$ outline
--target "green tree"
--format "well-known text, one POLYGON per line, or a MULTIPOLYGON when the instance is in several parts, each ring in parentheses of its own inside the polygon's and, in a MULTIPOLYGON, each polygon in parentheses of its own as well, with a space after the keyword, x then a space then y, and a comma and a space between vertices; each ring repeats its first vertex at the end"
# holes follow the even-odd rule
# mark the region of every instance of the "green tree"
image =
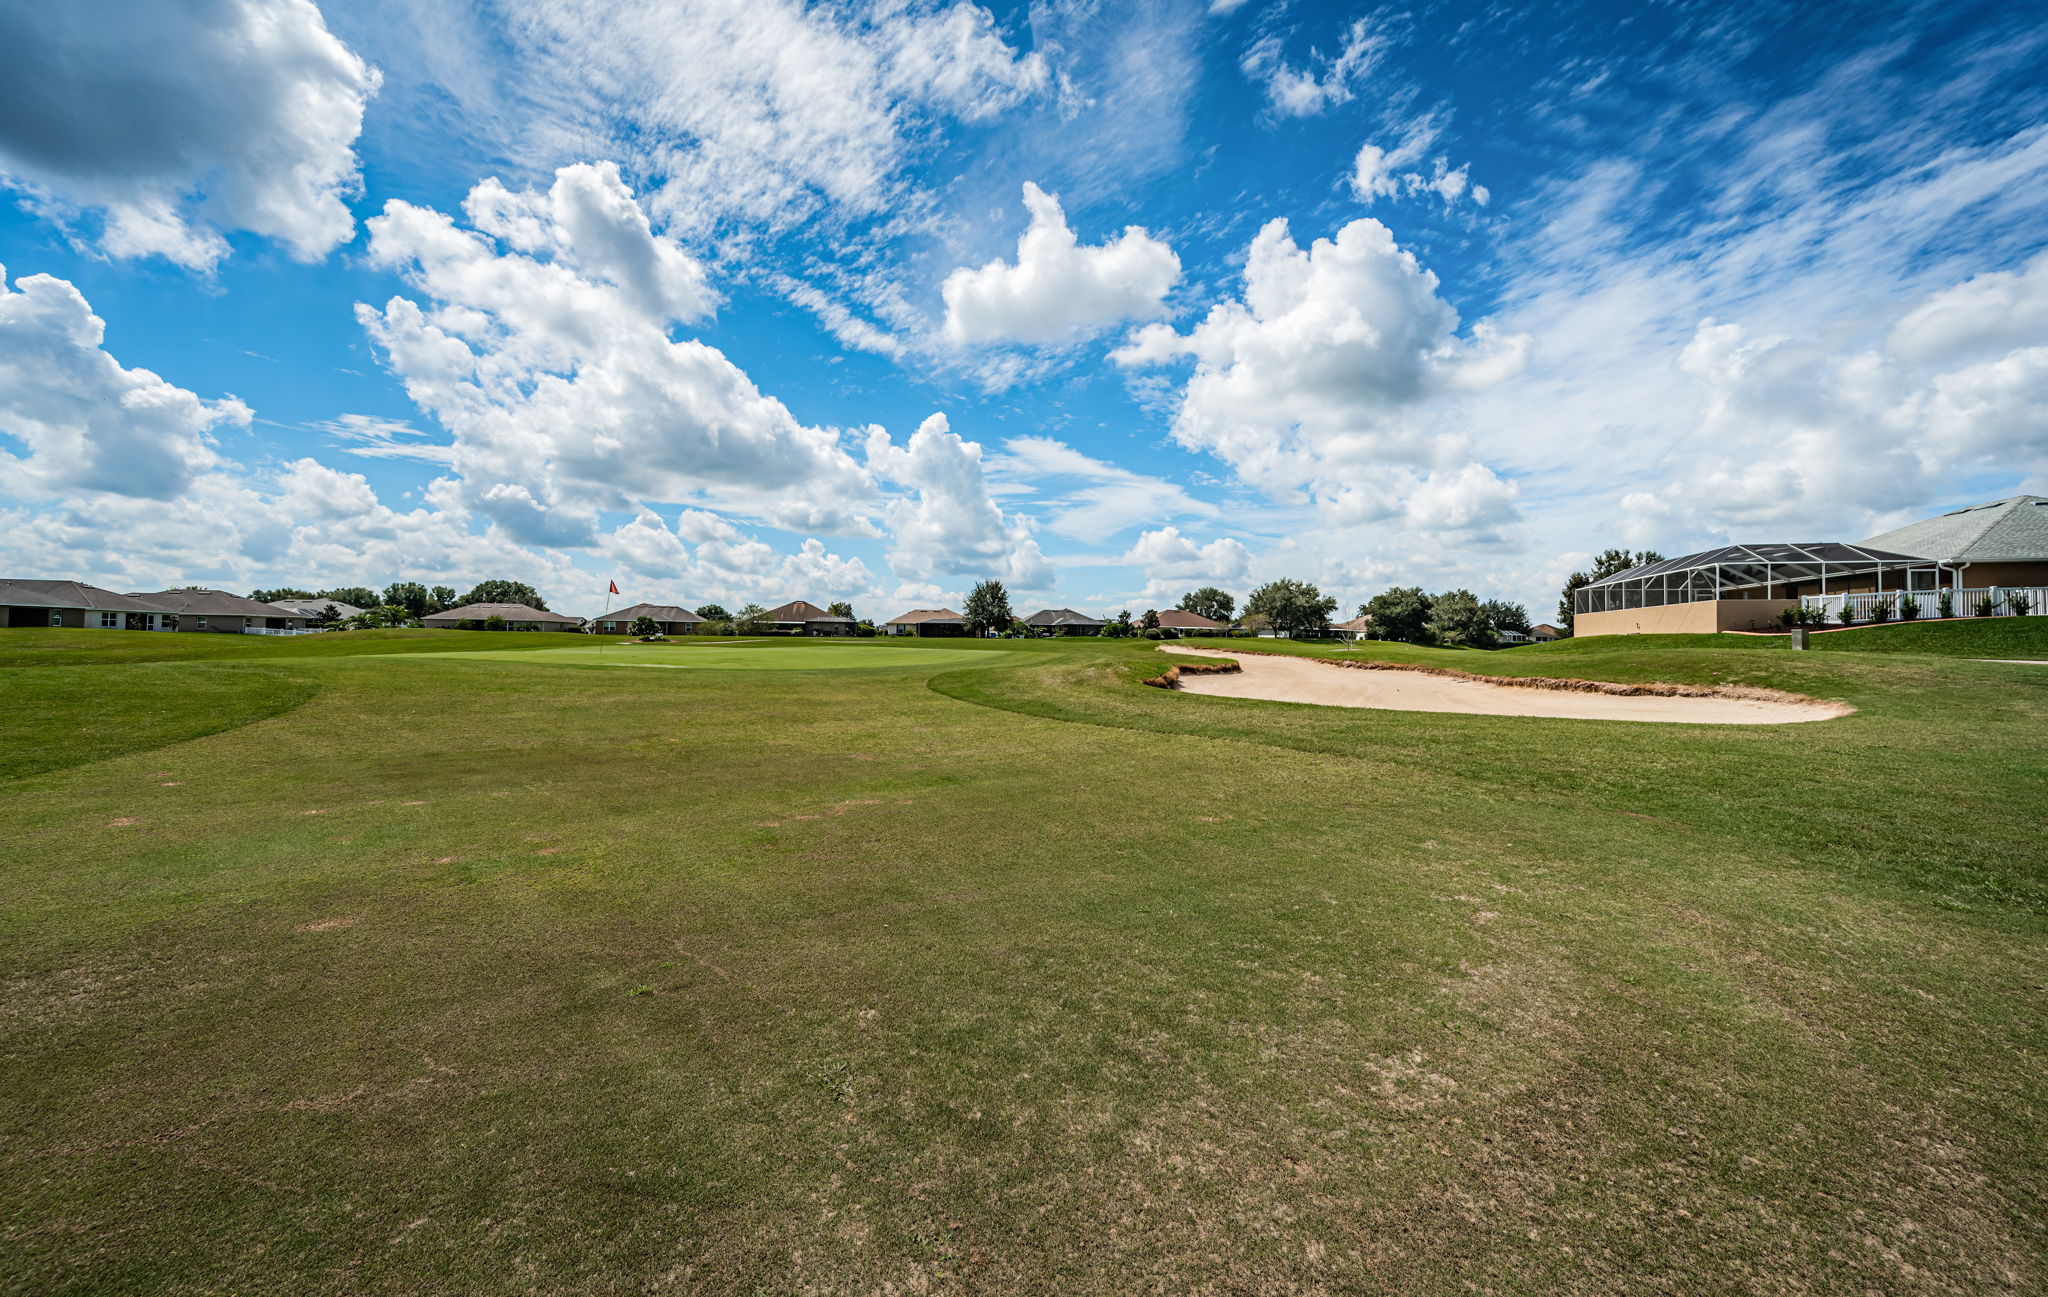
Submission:
POLYGON ((1282 578, 1265 584, 1252 592, 1245 604, 1246 613, 1266 616, 1274 629, 1290 636, 1296 636, 1324 628, 1337 605, 1335 597, 1324 596, 1314 584, 1282 578))
POLYGON ((394 582, 386 587, 382 599, 385 604, 403 607, 413 619, 428 615, 431 596, 425 585, 415 582, 394 582))
POLYGON ((329 601, 324 603, 314 615, 312 619, 315 625, 326 627, 331 627, 343 623, 345 619, 334 602, 329 601))
POLYGON ((1497 636, 1480 600, 1469 590, 1457 589, 1437 594, 1432 598, 1429 630, 1437 642, 1447 645, 1477 648, 1493 648, 1498 644, 1497 636))
POLYGON ((312 597, 367 609, 377 606, 384 601, 382 596, 376 591, 367 587, 338 587, 319 591, 312 597))
POLYGON ((767 610, 757 603, 750 602, 741 608, 731 619, 734 632, 740 634, 756 634, 761 632, 767 624, 766 617, 767 610))
POLYGON ((1158 629, 1160 625, 1158 610, 1148 609, 1143 615, 1139 623, 1142 629, 1158 629))
POLYGON ((1580 588, 1634 567, 1661 561, 1665 557, 1656 551, 1646 550, 1633 553, 1625 549, 1610 548, 1596 555, 1589 570, 1575 571, 1565 580, 1558 609, 1559 625, 1568 632, 1574 628, 1575 594, 1580 588))
POLYGON ((827 612, 833 616, 854 619, 854 612, 850 602, 841 601, 828 604, 827 612))
POLYGON ((1429 595, 1418 587, 1395 587, 1375 596, 1360 607, 1359 615, 1371 618, 1370 636, 1376 639, 1425 644, 1431 640, 1429 627, 1432 611, 1432 601, 1429 595))
POLYGON ((636 617, 630 625, 630 635, 643 638, 661 634, 661 625, 649 615, 643 614, 636 617))
POLYGON ((978 583, 968 596, 963 611, 965 618, 978 634, 1007 626, 1014 618, 1005 586, 999 581, 987 580, 978 583))
POLYGON ((1482 611, 1496 633, 1512 631, 1526 635, 1532 627, 1524 605, 1503 600, 1487 600, 1482 603, 1482 611))
POLYGON ((548 611, 547 606, 532 586, 522 582, 498 579, 478 582, 459 602, 463 605, 486 603, 521 604, 542 611, 548 611))
POLYGON ((725 623, 733 620, 732 614, 721 605, 714 603, 708 603, 695 610, 695 615, 709 622, 725 623))
POLYGON ((1215 586, 1207 586, 1189 592, 1182 597, 1177 606, 1181 610, 1199 615, 1226 624, 1232 620, 1235 609, 1235 600, 1230 594, 1215 586))
POLYGON ((448 586, 436 585, 429 592, 429 607, 426 616, 457 606, 456 590, 448 586))
POLYGON ((285 587, 273 589, 259 589, 251 592, 249 598, 258 602, 274 602, 280 599, 302 599, 309 600, 316 597, 312 592, 296 588, 285 587))
POLYGON ((487 631, 503 631, 507 629, 507 621, 502 615, 494 613, 483 620, 483 629, 487 631))

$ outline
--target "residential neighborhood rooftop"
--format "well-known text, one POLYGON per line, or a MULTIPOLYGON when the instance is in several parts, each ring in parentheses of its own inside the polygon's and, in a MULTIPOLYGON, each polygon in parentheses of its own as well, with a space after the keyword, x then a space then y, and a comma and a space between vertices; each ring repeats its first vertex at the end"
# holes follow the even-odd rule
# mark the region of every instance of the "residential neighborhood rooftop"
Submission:
POLYGON ((563 624, 581 624, 581 619, 514 603, 477 603, 438 612, 421 620, 429 622, 469 620, 484 621, 494 616, 501 617, 508 622, 533 622, 563 624))
POLYGON ((1872 537, 1862 544, 1945 562, 1999 562, 2048 560, 2048 497, 2025 495, 1967 506, 1872 537))
POLYGON ((632 621, 644 615, 658 622, 683 623, 700 623, 706 620, 693 612, 680 606, 639 603, 626 608, 603 613, 593 620, 600 621, 632 621))
POLYGON ((1084 625, 1103 626, 1105 622, 1072 609, 1056 608, 1047 608, 1039 611, 1024 619, 1026 624, 1036 626, 1084 625))
POLYGON ((1160 612, 1156 615, 1162 628, 1181 629, 1217 630, 1225 628, 1225 624, 1198 614, 1182 610, 1175 609, 1160 612))
POLYGON ((933 622, 964 622, 964 615, 947 608, 938 609, 916 609, 905 613, 883 624, 890 626, 923 624, 933 622))
POLYGON ((795 600, 768 611, 765 615, 765 620, 778 623, 802 623, 824 621, 852 623, 854 619, 836 615, 805 600, 795 600))

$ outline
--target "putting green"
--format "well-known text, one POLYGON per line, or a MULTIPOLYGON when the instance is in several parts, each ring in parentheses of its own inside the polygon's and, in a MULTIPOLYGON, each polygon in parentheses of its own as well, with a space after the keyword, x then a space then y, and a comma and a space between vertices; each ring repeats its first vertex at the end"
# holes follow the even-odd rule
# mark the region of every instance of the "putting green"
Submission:
POLYGON ((934 665, 988 665, 1014 655, 1000 651, 964 652, 876 644, 843 644, 687 647, 627 645, 593 645, 513 652, 483 650, 391 655, 395 658, 436 660, 465 659, 520 665, 643 668, 682 670, 814 670, 871 669, 934 665))

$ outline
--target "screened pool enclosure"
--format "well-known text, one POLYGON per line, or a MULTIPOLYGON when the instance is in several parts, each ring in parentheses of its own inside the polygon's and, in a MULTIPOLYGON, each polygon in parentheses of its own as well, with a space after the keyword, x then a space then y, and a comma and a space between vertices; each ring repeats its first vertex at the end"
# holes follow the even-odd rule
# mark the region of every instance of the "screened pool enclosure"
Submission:
POLYGON ((1928 559, 1845 543, 1819 542, 1727 546, 1629 569, 1578 589, 1574 599, 1576 615, 1720 600, 1796 599, 1809 595, 1883 590, 1932 589, 1955 584, 1952 572, 1928 559))

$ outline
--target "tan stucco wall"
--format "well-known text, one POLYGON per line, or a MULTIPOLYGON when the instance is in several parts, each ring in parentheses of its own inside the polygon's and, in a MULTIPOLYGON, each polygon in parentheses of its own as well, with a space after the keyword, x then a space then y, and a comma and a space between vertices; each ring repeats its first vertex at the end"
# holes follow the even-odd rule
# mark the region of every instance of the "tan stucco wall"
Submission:
POLYGON ((1712 633, 1729 630, 1763 630, 1777 627, 1780 611, 1794 602, 1786 599, 1707 601, 1576 615, 1573 633, 1580 638, 1605 635, 1693 633, 1712 633))
POLYGON ((1961 583, 1965 588, 2008 587, 2026 587, 2048 585, 2048 562, 1974 563, 1960 571, 1961 583))

